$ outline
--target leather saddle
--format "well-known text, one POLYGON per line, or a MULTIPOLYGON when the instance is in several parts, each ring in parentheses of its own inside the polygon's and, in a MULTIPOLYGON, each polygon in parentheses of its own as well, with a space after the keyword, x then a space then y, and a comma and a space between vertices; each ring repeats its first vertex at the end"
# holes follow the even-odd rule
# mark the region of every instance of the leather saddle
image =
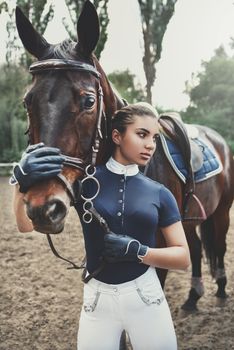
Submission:
POLYGON ((188 171, 190 166, 193 173, 198 171, 202 167, 203 163, 203 156, 202 151, 198 144, 194 140, 195 137, 196 139, 199 135, 197 128, 191 125, 183 123, 181 118, 178 113, 170 112, 171 113, 161 114, 159 119, 159 123, 162 128, 164 133, 173 141, 176 143, 180 150, 188 168, 188 171))
POLYGON ((185 196, 183 208, 183 216, 184 220, 189 220, 193 218, 185 218, 188 210, 188 203, 190 198, 193 197, 197 203, 200 208, 201 214, 201 219, 205 219, 206 215, 203 207, 198 198, 194 195, 195 187, 194 176, 194 172, 198 171, 203 165, 203 156, 201 148, 192 140, 198 136, 198 132, 196 128, 192 126, 191 128, 186 126, 183 122, 179 114, 174 112, 170 112, 168 113, 164 113, 159 116, 159 123, 161 127, 163 133, 176 143, 181 152, 183 158, 188 172, 188 177, 185 184, 185 196))

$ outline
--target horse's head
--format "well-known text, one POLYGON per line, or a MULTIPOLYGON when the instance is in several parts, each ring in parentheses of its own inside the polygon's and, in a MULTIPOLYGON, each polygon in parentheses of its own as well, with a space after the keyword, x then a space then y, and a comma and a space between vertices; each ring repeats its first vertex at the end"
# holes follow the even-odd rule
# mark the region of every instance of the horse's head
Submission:
POLYGON ((77 33, 79 41, 75 42, 67 40, 57 45, 51 45, 35 30, 30 22, 24 15, 18 7, 16 11, 16 22, 19 35, 23 44, 29 53, 36 57, 37 61, 32 64, 29 69, 33 77, 32 84, 25 96, 24 102, 27 109, 29 121, 29 142, 33 144, 41 142, 48 146, 58 147, 66 157, 65 165, 60 176, 49 181, 36 184, 25 195, 25 200, 28 216, 32 221, 36 231, 48 233, 56 233, 62 231, 71 202, 75 200, 73 186, 75 182, 83 177, 86 166, 90 164, 94 165, 98 162, 102 162, 106 145, 105 134, 109 126, 109 122, 114 111, 119 107, 118 102, 98 61, 92 53, 98 41, 99 35, 99 23, 96 8, 87 0, 80 15, 77 26, 77 33))

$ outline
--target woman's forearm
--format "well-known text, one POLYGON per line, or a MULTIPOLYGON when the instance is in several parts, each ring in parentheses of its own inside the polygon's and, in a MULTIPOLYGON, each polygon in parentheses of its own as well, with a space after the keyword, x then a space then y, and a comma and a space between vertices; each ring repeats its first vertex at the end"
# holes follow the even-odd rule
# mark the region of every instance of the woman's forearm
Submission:
POLYGON ((183 270, 187 269, 190 264, 190 259, 188 251, 186 247, 180 246, 171 246, 173 247, 157 248, 149 248, 147 253, 145 257, 143 257, 143 263, 152 266, 167 269, 179 269, 183 270))

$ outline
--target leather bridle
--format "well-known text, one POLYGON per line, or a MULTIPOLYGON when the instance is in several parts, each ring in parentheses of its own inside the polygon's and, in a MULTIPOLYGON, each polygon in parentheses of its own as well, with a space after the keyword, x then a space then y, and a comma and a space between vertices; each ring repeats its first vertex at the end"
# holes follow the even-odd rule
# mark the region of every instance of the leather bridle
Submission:
MULTIPOLYGON (((95 131, 93 144, 91 150, 90 163, 82 159, 65 155, 64 165, 80 170, 84 173, 86 168, 90 165, 95 167, 96 163, 97 156, 100 146, 100 140, 104 138, 101 129, 101 123, 103 118, 106 125, 106 118, 105 113, 103 109, 103 93, 100 81, 101 74, 96 69, 95 65, 88 64, 80 61, 69 59, 62 59, 52 59, 40 60, 35 62, 30 65, 29 70, 30 74, 41 73, 46 71, 69 70, 73 70, 93 74, 98 80, 98 87, 97 94, 98 98, 97 105, 98 103, 97 118, 96 127, 95 131)), ((73 187, 67 179, 63 174, 59 174, 57 177, 64 185, 71 199, 71 205, 74 205, 77 201, 77 195, 74 191, 73 187)), ((107 131, 107 127, 105 124, 105 128, 107 131)))
MULTIPOLYGON (((100 141, 103 137, 101 129, 102 117, 105 121, 105 130, 107 130, 106 117, 103 108, 103 93, 100 81, 101 74, 96 69, 95 65, 88 64, 83 62, 70 59, 59 59, 49 59, 37 61, 30 65, 29 70, 30 74, 41 73, 46 71, 69 70, 73 70, 93 74, 98 80, 98 88, 97 92, 98 98, 98 104, 96 128, 94 134, 94 139, 91 150, 90 162, 83 160, 84 159, 64 155, 65 158, 64 165, 80 170, 89 178, 96 173, 92 170, 90 176, 88 168, 92 167, 95 168, 98 153, 100 146, 100 141)), ((71 205, 74 205, 77 201, 77 195, 74 190, 72 185, 62 173, 56 176, 64 185, 71 199, 71 205)), ((61 256, 54 247, 50 234, 47 234, 47 238, 51 249, 55 256, 71 264, 72 268, 79 269, 84 268, 84 263, 77 265, 68 259, 61 256)), ((91 214, 100 224, 103 228, 106 234, 109 230, 109 229, 104 219, 98 214, 92 205, 90 209, 91 214)), ((83 281, 87 283, 90 279, 98 274, 104 268, 104 261, 98 269, 88 276, 86 276, 86 270, 84 270, 83 277, 83 281)), ((80 196, 82 181, 78 181, 79 185, 79 196, 80 196)), ((92 203, 89 199, 86 201, 92 203)), ((86 213, 89 211, 85 208, 86 213)))

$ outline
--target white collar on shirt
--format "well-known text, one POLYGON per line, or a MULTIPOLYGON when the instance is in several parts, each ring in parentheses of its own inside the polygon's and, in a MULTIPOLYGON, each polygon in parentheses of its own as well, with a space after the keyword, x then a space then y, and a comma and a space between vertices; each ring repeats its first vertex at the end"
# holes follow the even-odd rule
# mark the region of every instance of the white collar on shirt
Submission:
POLYGON ((128 176, 132 176, 136 175, 139 171, 139 169, 137 165, 136 164, 124 165, 118 162, 111 157, 110 157, 106 164, 107 169, 112 172, 116 174, 128 176))

